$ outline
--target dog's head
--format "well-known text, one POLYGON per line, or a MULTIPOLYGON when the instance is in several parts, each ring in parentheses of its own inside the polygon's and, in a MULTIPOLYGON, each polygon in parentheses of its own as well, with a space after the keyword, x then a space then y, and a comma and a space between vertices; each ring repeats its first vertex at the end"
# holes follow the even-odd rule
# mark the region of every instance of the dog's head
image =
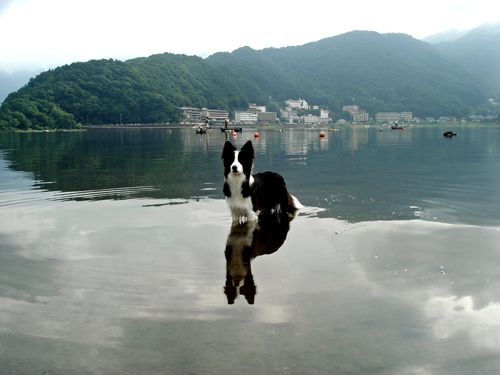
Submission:
POLYGON ((255 152, 252 145, 251 141, 246 142, 240 151, 236 151, 236 147, 229 141, 226 141, 222 153, 221 157, 223 161, 224 169, 224 175, 226 179, 230 174, 238 175, 243 173, 248 179, 252 173, 253 168, 253 164, 255 157, 255 152))

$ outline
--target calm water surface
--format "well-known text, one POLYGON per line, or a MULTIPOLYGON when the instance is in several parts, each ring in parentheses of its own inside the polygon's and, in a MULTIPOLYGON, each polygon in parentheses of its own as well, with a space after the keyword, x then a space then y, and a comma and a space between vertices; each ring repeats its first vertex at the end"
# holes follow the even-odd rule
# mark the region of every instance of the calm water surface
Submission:
POLYGON ((193 129, 62 133, 0 134, 0 374, 452 374, 499 374, 500 364, 500 128, 410 128, 406 131, 360 127, 331 132, 321 141, 317 131, 259 131, 259 140, 253 140, 254 129, 233 137, 218 132, 197 136, 193 129), (274 170, 284 175, 290 191, 306 206, 291 223, 233 226, 223 197, 220 152, 227 137, 239 147, 251 138, 257 151, 255 171, 274 170), (450 129, 459 135, 448 140, 441 134, 450 129))

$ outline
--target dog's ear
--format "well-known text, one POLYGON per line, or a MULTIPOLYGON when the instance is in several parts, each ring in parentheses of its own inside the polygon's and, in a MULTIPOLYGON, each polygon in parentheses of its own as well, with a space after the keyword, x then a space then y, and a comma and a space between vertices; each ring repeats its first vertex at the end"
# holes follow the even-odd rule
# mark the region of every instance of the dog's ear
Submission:
POLYGON ((228 155, 232 153, 236 150, 236 148, 230 141, 226 141, 224 145, 221 157, 221 159, 223 159, 228 155))
POLYGON ((252 159, 255 159, 255 152, 251 141, 247 141, 241 149, 240 153, 244 155, 251 156, 252 159))

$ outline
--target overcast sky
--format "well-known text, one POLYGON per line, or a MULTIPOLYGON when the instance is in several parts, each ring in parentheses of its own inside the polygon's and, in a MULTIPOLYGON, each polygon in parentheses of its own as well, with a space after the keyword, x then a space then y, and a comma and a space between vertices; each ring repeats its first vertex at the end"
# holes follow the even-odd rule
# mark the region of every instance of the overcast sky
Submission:
POLYGON ((134 1, 118 0, 0 0, 0 72, 13 72, 29 69, 46 69, 73 62, 104 58, 124 59, 166 52, 181 54, 206 56, 221 51, 232 51, 243 46, 249 46, 255 49, 299 45, 355 30, 370 30, 382 33, 393 32, 405 33, 419 39, 451 28, 468 29, 489 21, 500 22, 500 0, 423 0, 416 2, 385 0, 355 0, 342 2, 318 0, 300 1, 255 0, 251 2, 232 0, 193 1, 149 0, 134 1))

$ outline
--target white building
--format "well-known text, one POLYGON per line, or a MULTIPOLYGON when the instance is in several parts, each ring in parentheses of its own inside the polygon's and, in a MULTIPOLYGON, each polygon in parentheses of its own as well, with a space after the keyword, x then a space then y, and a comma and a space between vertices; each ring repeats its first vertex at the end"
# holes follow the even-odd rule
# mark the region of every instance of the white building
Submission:
POLYGON ((229 120, 229 112, 224 110, 209 109, 203 108, 202 109, 189 107, 179 107, 178 110, 179 118, 182 123, 200 123, 204 122, 207 117, 211 120, 215 121, 218 124, 224 124, 225 120, 229 120))
POLYGON ((258 106, 254 103, 249 103, 248 109, 249 107, 249 112, 266 112, 266 107, 264 106, 258 106))
POLYGON ((304 100, 299 98, 299 100, 290 99, 285 101, 285 102, 287 105, 287 106, 295 108, 307 109, 309 108, 308 103, 304 100))
POLYGON ((364 122, 368 122, 369 120, 369 115, 368 113, 363 111, 364 112, 357 112, 352 114, 352 122, 355 123, 364 122))
POLYGON ((235 112, 235 123, 251 124, 255 124, 257 121, 257 113, 245 112, 241 111, 236 111, 238 112, 235 112))
POLYGON ((375 120, 377 123, 381 123, 385 122, 392 123, 401 119, 401 117, 400 113, 396 112, 380 112, 375 115, 375 120))
POLYGON ((300 118, 301 122, 305 124, 314 124, 318 123, 318 117, 314 115, 308 114, 309 115, 301 116, 300 118))
POLYGON ((329 115, 330 111, 325 109, 321 109, 320 112, 320 118, 325 118, 329 117, 329 115))

